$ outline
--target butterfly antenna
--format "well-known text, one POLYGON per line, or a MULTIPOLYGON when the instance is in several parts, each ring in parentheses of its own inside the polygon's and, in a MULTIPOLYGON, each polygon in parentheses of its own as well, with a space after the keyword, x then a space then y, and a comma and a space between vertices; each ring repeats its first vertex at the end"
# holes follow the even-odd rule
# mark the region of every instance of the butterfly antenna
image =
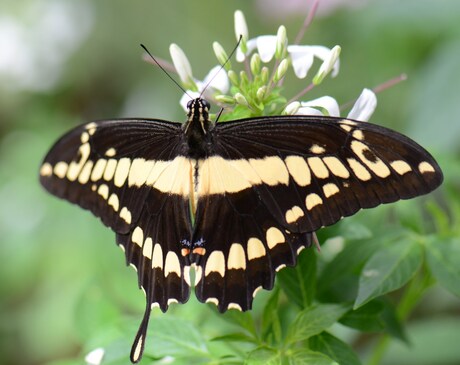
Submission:
POLYGON ((139 44, 152 59, 161 70, 173 81, 173 83, 177 85, 186 95, 190 97, 190 99, 193 99, 181 85, 168 73, 165 69, 155 58, 148 50, 143 44, 139 44))
POLYGON ((240 34, 239 39, 236 45, 225 62, 223 63, 219 69, 208 82, 205 86, 200 94, 200 98, 211 83, 215 78, 221 71, 229 61, 230 60, 240 44, 242 39, 242 34, 241 36, 240 34))

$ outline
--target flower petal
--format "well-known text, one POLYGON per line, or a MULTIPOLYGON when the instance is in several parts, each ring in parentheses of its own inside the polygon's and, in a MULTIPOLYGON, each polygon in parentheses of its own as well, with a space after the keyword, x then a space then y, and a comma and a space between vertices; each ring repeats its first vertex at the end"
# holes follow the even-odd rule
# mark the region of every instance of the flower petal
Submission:
POLYGON ((375 94, 372 90, 365 88, 362 92, 349 113, 347 117, 351 119, 355 119, 361 121, 368 121, 375 110, 377 103, 377 99, 375 94))
POLYGON ((309 101, 305 102, 301 102, 301 107, 296 114, 301 114, 306 115, 304 111, 308 111, 310 109, 303 109, 306 108, 313 108, 318 111, 320 111, 320 114, 311 114, 314 115, 327 115, 336 117, 340 116, 339 106, 336 100, 329 96, 325 96, 309 101), (328 113, 322 113, 324 109, 328 113), (303 111, 299 113, 300 109, 303 111))
POLYGON ((313 53, 309 52, 306 52, 304 46, 293 45, 288 47, 288 52, 290 55, 293 69, 295 74, 298 78, 302 79, 306 77, 308 72, 312 65, 314 60, 313 53))
POLYGON ((276 51, 277 41, 277 36, 269 35, 264 35, 266 36, 261 36, 257 37, 257 46, 258 52, 261 58, 262 62, 266 63, 270 62, 274 55, 276 51))
POLYGON ((223 68, 219 64, 211 69, 202 82, 202 87, 197 81, 199 91, 203 91, 203 88, 206 87, 214 89, 214 91, 218 91, 223 94, 227 93, 229 89, 229 80, 227 74, 223 68))
POLYGON ((85 362, 89 365, 100 365, 104 356, 105 352, 106 351, 102 348, 97 348, 89 352, 85 357, 85 362))
POLYGON ((315 115, 319 116, 323 116, 324 114, 318 109, 306 106, 302 106, 296 111, 295 115, 308 115, 315 116, 315 115))

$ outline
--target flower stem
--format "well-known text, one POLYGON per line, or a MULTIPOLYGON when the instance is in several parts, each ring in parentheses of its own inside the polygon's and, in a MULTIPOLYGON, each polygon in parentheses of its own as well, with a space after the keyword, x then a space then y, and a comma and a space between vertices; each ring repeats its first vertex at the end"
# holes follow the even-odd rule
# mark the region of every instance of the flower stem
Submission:
POLYGON ((317 10, 320 0, 313 0, 313 2, 306 18, 305 19, 303 24, 296 37, 294 41, 294 44, 299 44, 303 37, 307 29, 313 20, 317 10))

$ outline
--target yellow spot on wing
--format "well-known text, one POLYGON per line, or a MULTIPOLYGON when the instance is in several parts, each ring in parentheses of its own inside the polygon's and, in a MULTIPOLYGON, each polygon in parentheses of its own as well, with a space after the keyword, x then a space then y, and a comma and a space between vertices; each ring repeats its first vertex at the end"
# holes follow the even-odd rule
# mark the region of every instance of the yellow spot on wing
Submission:
POLYGON ((144 236, 143 231, 140 227, 136 227, 133 231, 131 240, 132 238, 133 243, 135 243, 140 247, 142 247, 144 239, 144 236))
POLYGON ((272 249, 277 245, 285 242, 285 238, 283 234, 278 228, 274 227, 271 227, 267 230, 266 234, 266 238, 267 244, 270 249, 272 249))
POLYGON ((345 179, 349 179, 350 175, 348 170, 340 160, 336 157, 333 156, 323 157, 323 161, 332 173, 336 176, 345 179))
POLYGON ((107 164, 107 160, 103 159, 98 159, 96 162, 91 175, 91 181, 97 181, 102 178, 105 168, 107 164))
POLYGON ((206 261, 205 275, 208 276, 211 272, 215 272, 219 273, 221 277, 224 277, 225 273, 225 259, 224 255, 222 251, 213 251, 209 256, 207 262, 206 261))
POLYGON ((123 207, 120 212, 120 218, 122 218, 127 224, 131 224, 132 216, 131 217, 131 212, 125 207, 123 207))
POLYGON ((367 169, 355 159, 353 158, 348 158, 347 160, 350 166, 354 173, 358 178, 358 179, 363 181, 367 181, 371 179, 371 175, 367 169))
POLYGON ((108 186, 104 184, 103 184, 99 186, 98 190, 98 194, 104 198, 105 199, 107 199, 108 198, 109 190, 108 186))
POLYGON ((227 268, 230 269, 246 269, 246 259, 244 250, 241 244, 237 243, 233 243, 230 248, 228 256, 227 268))
POLYGON ((211 297, 206 299, 206 303, 211 303, 216 305, 217 307, 219 303, 219 300, 216 298, 211 297))
POLYGON ((105 153, 106 156, 111 157, 115 156, 116 154, 116 150, 113 148, 109 148, 105 153))
POLYGON ((71 181, 75 181, 77 178, 81 170, 89 157, 91 149, 89 143, 85 143, 81 145, 79 149, 80 159, 78 162, 73 161, 69 164, 66 176, 71 181))
POLYGON ((41 167, 40 171, 40 175, 43 176, 51 176, 53 171, 52 165, 48 163, 44 163, 41 167))
POLYGON ((129 172, 128 183, 129 187, 135 185, 139 187, 143 185, 146 181, 155 164, 155 161, 147 161, 142 158, 137 158, 133 160, 129 172))
POLYGON ((314 153, 315 154, 322 154, 326 151, 325 148, 317 144, 313 144, 310 148, 310 152, 314 153))
POLYGON ((263 159, 249 159, 249 162, 263 182, 268 185, 272 186, 280 184, 288 185, 289 181, 289 174, 285 164, 282 159, 276 156, 270 156, 263 159))
POLYGON ((148 257, 146 258, 152 259, 152 255, 153 245, 152 239, 149 237, 147 237, 142 248, 142 250, 143 256, 148 257))
POLYGON ((181 268, 179 259, 177 255, 177 254, 172 251, 169 251, 166 256, 165 262, 164 273, 166 278, 169 274, 174 273, 180 278, 181 276, 181 268))
POLYGON ((324 179, 328 177, 329 176, 329 172, 327 168, 321 158, 317 157, 312 157, 308 158, 308 163, 314 175, 318 178, 324 179))
POLYGON ((421 162, 418 167, 419 171, 423 174, 424 173, 431 172, 435 172, 435 170, 433 166, 429 163, 425 161, 423 162, 421 162))
POLYGON ((235 309, 241 311, 242 311, 242 309, 240 305, 236 303, 229 303, 228 305, 228 309, 235 309))
POLYGON ((69 166, 66 162, 62 161, 61 161, 54 165, 54 174, 62 179, 63 179, 66 174, 67 174, 67 170, 69 166))
POLYGON ((266 250, 262 242, 258 238, 252 237, 248 240, 247 251, 248 260, 251 260, 266 256, 266 250))
POLYGON ((249 164, 246 160, 226 160, 219 156, 213 156, 199 162, 199 185, 197 191, 198 195, 220 194, 227 193, 234 193, 251 187, 252 185, 248 179, 254 179, 255 172, 247 168, 249 164), (249 171, 249 177, 241 170, 249 171))
POLYGON ((109 159, 106 165, 103 176, 104 180, 108 181, 112 180, 113 177, 115 173, 117 165, 117 160, 113 159, 109 159))
POLYGON ((152 259, 152 268, 156 268, 163 269, 163 251, 161 245, 158 243, 156 243, 154 247, 152 259))
POLYGON ((378 176, 382 178, 388 177, 391 173, 391 172, 387 165, 370 150, 368 146, 361 142, 356 140, 351 142, 351 147, 354 153, 359 157, 362 162, 378 176), (371 161, 367 156, 366 158, 365 152, 367 152, 374 155, 375 161, 371 161))
POLYGON ((402 160, 397 160, 390 163, 391 167, 400 175, 402 175, 412 170, 411 166, 409 164, 402 160))
POLYGON ((296 183, 300 186, 308 186, 311 182, 311 176, 310 169, 306 162, 304 158, 300 156, 287 156, 285 159, 285 163, 289 172, 289 173, 296 183))
POLYGON ((114 210, 117 211, 119 210, 119 200, 117 195, 113 193, 114 194, 111 194, 108 200, 108 204, 113 207, 114 210))
POLYGON ((352 134, 353 138, 360 140, 364 140, 365 139, 362 130, 356 129, 352 134))
POLYGON ((190 177, 192 173, 193 175, 191 160, 182 156, 178 156, 171 161, 157 161, 147 179, 147 184, 151 183, 153 187, 162 192, 176 194, 189 197, 190 193, 190 177))
POLYGON ((90 177, 92 168, 93 166, 93 161, 90 160, 86 162, 86 163, 83 167, 78 177, 78 182, 82 184, 83 184, 87 183, 90 177))
POLYGON ((320 205, 323 203, 322 199, 318 194, 312 193, 306 197, 306 206, 308 210, 310 210, 314 208, 315 206, 320 205))
POLYGON ((325 197, 328 198, 338 193, 339 191, 339 190, 338 186, 333 183, 328 183, 323 186, 323 192, 325 197))
POLYGON ((87 132, 83 132, 81 135, 81 142, 83 143, 87 143, 89 140, 89 134, 87 132))
POLYGON ((144 339, 142 335, 141 335, 138 340, 136 345, 135 348, 133 355, 133 361, 136 362, 138 361, 141 355, 143 344, 144 339))
POLYGON ((114 181, 115 186, 120 187, 122 187, 126 180, 128 176, 131 163, 129 158, 121 158, 118 162, 117 167, 115 172, 114 181))
POLYGON ((304 215, 304 213, 302 209, 298 206, 293 206, 292 208, 286 211, 285 218, 287 223, 293 223, 295 222, 304 215))

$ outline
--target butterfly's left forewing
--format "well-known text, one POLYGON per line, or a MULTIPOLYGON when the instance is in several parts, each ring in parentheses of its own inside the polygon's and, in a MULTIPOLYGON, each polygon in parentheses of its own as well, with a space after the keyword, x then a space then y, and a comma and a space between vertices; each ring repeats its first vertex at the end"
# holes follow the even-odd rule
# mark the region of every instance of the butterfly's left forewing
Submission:
POLYGON ((250 309, 254 292, 259 288, 272 288, 275 270, 295 264, 297 253, 304 247, 311 245, 311 233, 359 210, 428 193, 442 182, 441 170, 429 153, 407 137, 385 128, 362 122, 325 117, 291 117, 287 116, 251 119, 218 124, 212 131, 214 153, 199 162, 199 198, 197 208, 197 226, 194 232, 194 241, 205 240, 206 252, 200 257, 197 293, 199 300, 214 302, 223 311, 230 308, 250 309))
POLYGON ((170 302, 185 302, 189 296, 188 261, 181 254, 180 241, 191 237, 191 223, 188 202, 192 169, 191 161, 181 154, 183 133, 180 124, 155 120, 115 120, 89 123, 76 128, 61 138, 49 152, 40 169, 41 184, 51 193, 89 210, 116 232, 118 244, 123 248, 128 263, 136 268, 140 285, 146 293, 148 306, 158 306, 165 312, 170 302))

